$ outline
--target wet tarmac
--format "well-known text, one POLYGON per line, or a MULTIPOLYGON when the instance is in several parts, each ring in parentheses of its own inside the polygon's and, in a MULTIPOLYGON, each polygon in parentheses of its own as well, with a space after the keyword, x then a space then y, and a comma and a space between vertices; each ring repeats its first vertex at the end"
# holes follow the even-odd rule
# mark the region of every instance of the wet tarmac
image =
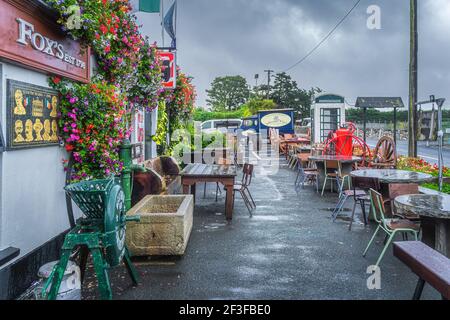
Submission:
MULTIPOLYGON (((337 194, 328 194, 322 198, 311 185, 298 192, 294 189, 295 173, 282 162, 282 166, 274 177, 263 173, 270 172, 260 163, 251 187, 251 191, 258 207, 251 218, 241 198, 237 195, 232 224, 226 223, 224 215, 224 192, 215 203, 215 184, 210 184, 206 199, 203 199, 203 188, 198 192, 194 216, 194 225, 187 250, 183 257, 140 259, 134 261, 141 277, 140 285, 134 288, 123 267, 111 271, 111 281, 116 299, 270 299, 411 299, 417 280, 414 274, 388 251, 381 265, 381 289, 368 289, 367 282, 370 274, 366 273, 368 266, 375 263, 382 248, 383 237, 372 247, 365 259, 361 255, 374 230, 374 225, 365 228, 361 222, 354 223, 352 232, 348 231, 348 216, 352 213, 347 207, 334 224, 331 219, 331 211, 337 201, 337 194)), ((96 298, 94 278, 91 273, 83 291, 86 299, 96 298)), ((440 299, 440 295, 430 287, 426 287, 422 299, 440 299)), ((350 199, 346 206, 353 206, 350 199)))

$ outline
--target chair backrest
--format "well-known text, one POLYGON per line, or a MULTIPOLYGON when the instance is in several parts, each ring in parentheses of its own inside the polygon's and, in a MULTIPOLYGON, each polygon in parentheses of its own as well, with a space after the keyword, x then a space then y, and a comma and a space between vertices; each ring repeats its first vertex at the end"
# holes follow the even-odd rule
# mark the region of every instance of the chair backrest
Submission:
POLYGON ((336 171, 337 171, 338 175, 341 176, 341 165, 339 161, 333 160, 326 160, 328 161, 324 161, 325 174, 330 173, 336 171))
POLYGON ((380 190, 380 185, 379 180, 375 178, 357 177, 352 177, 352 182, 353 188, 368 191, 371 189, 378 190, 380 190))
POLYGON ((370 189, 371 206, 374 218, 377 223, 383 223, 385 226, 385 208, 383 198, 381 194, 373 189, 370 189))
POLYGON ((380 190, 380 185, 379 180, 375 178, 357 177, 352 177, 351 182, 354 192, 354 196, 356 199, 356 189, 361 190, 368 191, 372 189, 375 190, 380 190))
POLYGON ((284 136, 284 139, 288 140, 286 139, 293 139, 295 136, 292 134, 284 134, 283 138, 284 136))
POLYGON ((222 157, 218 159, 217 164, 220 165, 232 165, 234 161, 233 160, 229 158, 224 158, 222 157))
POLYGON ((242 185, 246 187, 250 186, 252 179, 253 174, 254 166, 253 164, 244 164, 243 169, 242 185))

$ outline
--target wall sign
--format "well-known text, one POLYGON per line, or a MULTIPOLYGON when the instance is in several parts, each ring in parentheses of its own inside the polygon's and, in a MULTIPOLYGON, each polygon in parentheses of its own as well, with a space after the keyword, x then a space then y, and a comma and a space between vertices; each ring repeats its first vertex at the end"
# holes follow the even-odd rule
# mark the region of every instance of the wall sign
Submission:
POLYGON ((160 56, 162 61, 164 70, 163 71, 163 79, 162 84, 165 89, 175 89, 176 87, 177 76, 176 67, 176 54, 173 52, 160 52, 160 56))
POLYGON ((82 49, 79 43, 69 38, 60 31, 60 26, 56 25, 55 18, 49 17, 49 13, 37 5, 35 1, 0 0, 0 57, 10 60, 33 69, 46 72, 82 82, 89 82, 90 76, 90 49, 82 49))
POLYGON ((7 82, 7 104, 6 108, 7 116, 7 149, 11 150, 35 147, 39 147, 55 145, 59 145, 58 134, 58 125, 57 121, 58 113, 58 92, 54 90, 8 79, 7 82))
POLYGON ((262 118, 261 119, 261 123, 266 126, 272 128, 277 128, 282 127, 288 125, 292 121, 291 117, 287 114, 279 113, 273 113, 267 115, 262 118))

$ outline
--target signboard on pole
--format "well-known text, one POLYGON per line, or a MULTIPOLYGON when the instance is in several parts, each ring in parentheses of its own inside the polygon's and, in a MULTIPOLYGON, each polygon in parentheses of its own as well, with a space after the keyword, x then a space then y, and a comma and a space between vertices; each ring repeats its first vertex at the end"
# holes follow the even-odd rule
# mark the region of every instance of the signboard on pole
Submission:
POLYGON ((163 51, 165 52, 160 52, 160 56, 163 63, 163 87, 166 89, 175 89, 176 87, 177 76, 176 63, 176 53, 174 52, 167 52, 163 51))

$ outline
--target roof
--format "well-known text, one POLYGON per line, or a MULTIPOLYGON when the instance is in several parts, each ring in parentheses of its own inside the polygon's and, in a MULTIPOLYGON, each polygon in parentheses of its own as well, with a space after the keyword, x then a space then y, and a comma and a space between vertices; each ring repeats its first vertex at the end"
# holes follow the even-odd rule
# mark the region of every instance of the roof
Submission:
POLYGON ((287 112, 294 111, 294 109, 290 108, 286 109, 276 109, 262 110, 258 111, 258 113, 267 112, 287 112))
POLYGON ((357 108, 377 108, 375 109, 382 108, 402 108, 406 107, 404 105, 401 97, 358 97, 355 106, 357 108))

